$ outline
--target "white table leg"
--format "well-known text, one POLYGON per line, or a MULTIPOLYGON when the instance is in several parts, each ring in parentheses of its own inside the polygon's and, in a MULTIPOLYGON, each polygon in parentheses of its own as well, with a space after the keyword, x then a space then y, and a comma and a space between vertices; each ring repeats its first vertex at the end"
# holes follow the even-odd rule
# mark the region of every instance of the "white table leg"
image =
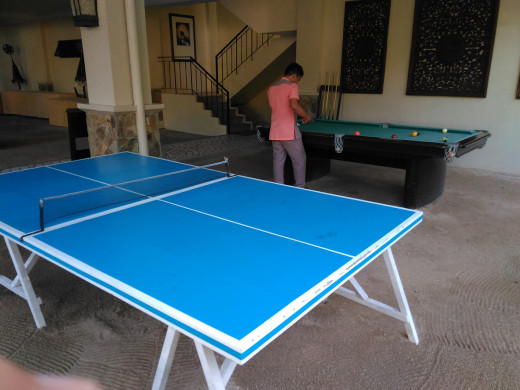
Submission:
POLYGON ((154 381, 152 386, 152 390, 164 390, 166 385, 178 342, 181 334, 172 327, 168 327, 164 342, 163 347, 156 372, 154 381))
POLYGON ((418 345, 419 340, 403 287, 399 275, 391 249, 390 247, 383 253, 387 269, 398 304, 398 309, 376 300, 369 297, 355 278, 351 277, 349 281, 354 287, 355 291, 340 286, 335 292, 344 297, 399 320, 405 323, 405 326, 409 340, 418 345))
POLYGON ((388 250, 384 252, 385 261, 393 288, 398 304, 401 313, 406 316, 405 326, 409 340, 417 344, 419 343, 419 339, 417 333, 408 303, 400 278, 391 249, 389 247, 388 250))
MULTIPOLYGON (((46 324, 40 306, 42 301, 36 296, 32 285, 28 275, 28 271, 20 253, 18 245, 13 241, 5 237, 5 241, 11 258, 17 274, 16 278, 9 283, 0 283, 16 293, 27 301, 31 312, 37 327, 42 329, 46 324)), ((30 269, 34 264, 36 255, 31 255, 27 263, 27 267, 30 269)), ((8 278, 3 277, 2 279, 4 282, 8 278)))
POLYGON ((221 367, 219 368, 214 351, 206 347, 196 340, 195 344, 206 380, 209 390, 225 390, 225 387, 231 376, 236 366, 235 362, 226 358, 221 367))

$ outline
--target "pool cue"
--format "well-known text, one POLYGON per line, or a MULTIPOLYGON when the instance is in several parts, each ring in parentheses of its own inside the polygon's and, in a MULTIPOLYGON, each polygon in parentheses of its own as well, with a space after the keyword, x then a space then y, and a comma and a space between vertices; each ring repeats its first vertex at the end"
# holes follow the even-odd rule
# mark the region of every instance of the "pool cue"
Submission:
POLYGON ((325 98, 324 93, 326 81, 328 76, 328 71, 325 76, 325 84, 324 82, 323 89, 319 92, 321 93, 320 108, 320 118, 323 118, 324 112, 325 102, 325 98))
POLYGON ((325 99, 324 114, 324 119, 328 119, 328 95, 329 85, 328 87, 329 79, 329 71, 327 71, 326 74, 326 78, 325 83, 326 83, 324 92, 325 94, 325 99))
POLYGON ((339 73, 335 71, 336 77, 335 89, 334 94, 334 103, 333 103, 331 116, 332 120, 335 120, 334 115, 336 106, 336 101, 338 96, 339 88, 338 83, 339 85, 339 73))
POLYGON ((334 88, 336 73, 337 72, 333 71, 331 73, 331 78, 329 88, 329 99, 330 99, 327 110, 328 112, 327 117, 328 121, 333 119, 333 106, 334 102, 333 98, 334 94, 334 88))
POLYGON ((330 120, 331 118, 331 104, 333 103, 332 99, 333 91, 332 87, 334 82, 334 73, 335 72, 331 71, 331 79, 328 87, 329 91, 328 93, 329 97, 328 105, 327 110, 327 119, 330 120))
POLYGON ((334 109, 336 102, 336 97, 335 86, 337 82, 337 73, 335 70, 333 73, 333 78, 331 88, 331 104, 329 109, 330 111, 329 118, 330 120, 334 120, 334 109))

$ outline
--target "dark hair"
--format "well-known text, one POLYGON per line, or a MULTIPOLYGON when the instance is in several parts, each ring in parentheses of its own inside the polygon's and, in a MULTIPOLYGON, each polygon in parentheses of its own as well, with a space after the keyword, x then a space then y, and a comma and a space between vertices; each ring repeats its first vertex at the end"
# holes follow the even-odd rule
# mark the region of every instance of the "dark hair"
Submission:
POLYGON ((289 76, 293 74, 295 74, 300 77, 303 77, 304 73, 302 66, 297 63, 292 63, 288 65, 285 71, 284 76, 289 76))

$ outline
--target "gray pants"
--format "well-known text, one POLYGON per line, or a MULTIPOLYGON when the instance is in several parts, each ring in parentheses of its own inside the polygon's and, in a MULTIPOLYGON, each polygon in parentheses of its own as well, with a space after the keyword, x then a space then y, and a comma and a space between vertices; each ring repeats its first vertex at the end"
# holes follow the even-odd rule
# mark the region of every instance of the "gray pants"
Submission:
POLYGON ((272 141, 273 151, 273 164, 274 182, 284 184, 284 165, 288 153, 290 156, 293 168, 293 173, 295 181, 295 186, 304 188, 305 184, 306 162, 306 155, 301 137, 293 140, 283 141, 272 141))

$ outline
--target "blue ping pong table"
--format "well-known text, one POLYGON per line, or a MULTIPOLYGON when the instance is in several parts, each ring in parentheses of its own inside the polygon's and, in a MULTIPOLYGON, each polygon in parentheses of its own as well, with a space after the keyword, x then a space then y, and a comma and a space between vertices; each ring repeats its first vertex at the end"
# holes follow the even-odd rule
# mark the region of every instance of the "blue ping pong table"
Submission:
POLYGON ((226 173, 212 166, 200 167, 129 153, 121 153, 13 172, 0 175, 0 233, 5 239, 17 275, 13 280, 0 275, 0 283, 27 301, 37 327, 46 326, 40 303, 28 275, 38 258, 44 258, 139 309, 168 326, 152 389, 165 388, 180 332, 194 340, 209 389, 224 389, 237 364, 244 364, 300 318, 334 292, 377 310, 403 322, 410 340, 417 344, 418 337, 390 247, 422 220, 421 212, 292 187, 226 173), (398 304, 397 309, 370 298, 355 278, 355 274, 379 256, 383 255, 398 304), (21 257, 20 246, 31 252, 27 260, 21 257), (218 365, 215 352, 225 357, 223 363, 218 365))

